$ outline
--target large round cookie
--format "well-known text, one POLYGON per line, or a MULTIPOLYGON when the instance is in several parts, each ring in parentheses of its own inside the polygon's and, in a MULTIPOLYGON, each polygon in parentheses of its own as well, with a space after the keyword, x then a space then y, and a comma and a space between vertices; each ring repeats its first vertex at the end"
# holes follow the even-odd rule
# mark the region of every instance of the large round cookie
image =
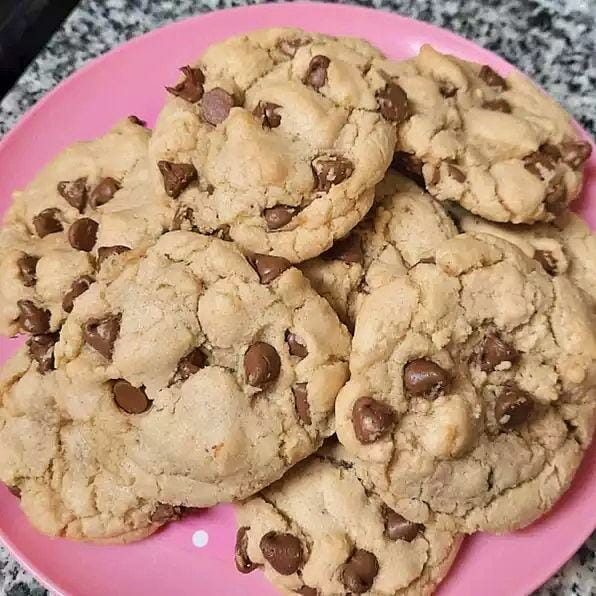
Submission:
POLYGON ((489 67, 464 61, 424 45, 417 56, 411 60, 399 63, 387 61, 375 65, 401 87, 407 96, 409 118, 399 127, 396 163, 412 175, 424 178, 428 191, 439 200, 452 200, 486 219, 503 222, 528 223, 552 219, 563 211, 578 194, 581 186, 583 164, 590 154, 592 146, 579 138, 567 113, 555 102, 516 71, 504 78, 489 67))
POLYGON ((460 537, 434 526, 411 523, 389 508, 374 492, 361 473, 363 469, 339 446, 326 447, 290 471, 284 478, 237 507, 239 528, 236 545, 236 565, 240 572, 247 573, 262 565, 268 579, 286 594, 300 594, 304 596, 334 596, 339 594, 400 595, 420 596, 430 594, 448 571, 459 548, 460 537))
POLYGON ((99 280, 75 302, 74 308, 64 324, 56 351, 56 365, 70 377, 101 386, 117 414, 131 427, 134 438, 127 455, 156 480, 160 490, 159 500, 175 505, 204 506, 249 496, 280 477, 287 469, 316 450, 334 430, 334 402, 346 379, 351 337, 325 300, 316 294, 301 273, 283 260, 255 254, 248 261, 232 243, 190 232, 179 231, 166 234, 140 259, 132 252, 122 256, 123 268, 119 274, 101 270, 99 280))
POLYGON ((105 135, 92 141, 78 143, 66 149, 47 165, 23 191, 17 192, 0 231, 0 334, 11 335, 20 332, 38 334, 57 330, 72 306, 73 299, 88 288, 101 264, 111 256, 132 248, 144 247, 170 227, 173 215, 171 201, 165 194, 152 191, 148 183, 147 158, 148 131, 132 117, 121 122, 105 135))
POLYGON ((391 94, 392 87, 378 86, 371 63, 382 55, 363 40, 330 37, 292 29, 269 29, 230 39, 210 47, 193 67, 183 67, 183 80, 169 89, 169 98, 158 119, 150 145, 156 183, 179 202, 179 218, 184 228, 229 236, 246 250, 280 256, 297 263, 322 253, 360 221, 372 204, 374 186, 383 176, 391 160, 395 142, 395 125, 403 116, 402 96, 391 94))
POLYGON ((131 429, 127 420, 118 413, 100 389, 83 379, 70 378, 61 371, 51 371, 52 352, 38 341, 31 349, 32 358, 25 347, 4 366, 0 375, 0 478, 20 500, 22 508, 33 525, 44 534, 88 541, 122 543, 146 537, 166 522, 179 516, 181 510, 157 502, 157 481, 138 467, 127 455, 126 443, 131 429))
POLYGON ((591 309, 584 302, 582 293, 564 276, 550 277, 539 264, 511 244, 490 235, 464 234, 446 241, 436 250, 434 262, 420 263, 403 276, 392 279, 365 298, 358 313, 350 363, 351 380, 339 394, 336 409, 338 437, 352 453, 371 463, 370 475, 385 501, 410 520, 425 522, 434 518, 442 526, 470 532, 477 530, 501 532, 525 526, 550 508, 567 488, 593 435, 596 408, 595 379, 596 340, 591 309))
POLYGON ((364 220, 345 238, 338 241, 324 254, 301 264, 300 268, 316 290, 327 299, 342 320, 352 329, 360 302, 368 292, 385 283, 387 278, 403 273, 422 260, 432 256, 436 247, 443 241, 456 235, 457 230, 441 205, 408 179, 390 171, 377 187, 375 204, 364 220))

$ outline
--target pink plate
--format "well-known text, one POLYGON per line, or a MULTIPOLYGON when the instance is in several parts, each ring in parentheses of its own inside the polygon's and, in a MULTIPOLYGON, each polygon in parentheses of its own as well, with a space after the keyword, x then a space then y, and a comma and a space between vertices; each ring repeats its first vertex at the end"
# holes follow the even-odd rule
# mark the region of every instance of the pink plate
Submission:
MULTIPOLYGON (((175 80, 177 67, 189 62, 213 42, 252 29, 275 26, 294 26, 339 35, 353 35, 368 38, 393 58, 411 57, 424 42, 462 57, 491 65, 504 74, 513 68, 497 56, 452 33, 395 14, 347 6, 316 4, 275 4, 221 11, 189 19, 147 34, 90 63, 39 102, 0 143, 0 203, 5 210, 12 191, 27 183, 39 168, 68 143, 101 134, 118 119, 133 113, 152 124, 164 98, 163 86, 175 80)), ((231 506, 222 506, 202 512, 170 527, 143 542, 125 546, 102 547, 48 539, 32 530, 9 491, 0 487, 0 536, 18 558, 56 593, 91 596, 156 594, 266 596, 276 594, 258 571, 245 577, 236 572, 233 564, 234 520, 231 506)), ((568 494, 548 517, 524 531, 504 537, 477 535, 468 539, 449 577, 439 591, 442 596, 528 594, 554 573, 577 549, 596 527, 596 449, 592 449, 568 494)), ((590 159, 588 181, 579 211, 596 228, 596 153, 590 159)), ((18 340, 0 340, 2 362, 15 350, 18 340)))

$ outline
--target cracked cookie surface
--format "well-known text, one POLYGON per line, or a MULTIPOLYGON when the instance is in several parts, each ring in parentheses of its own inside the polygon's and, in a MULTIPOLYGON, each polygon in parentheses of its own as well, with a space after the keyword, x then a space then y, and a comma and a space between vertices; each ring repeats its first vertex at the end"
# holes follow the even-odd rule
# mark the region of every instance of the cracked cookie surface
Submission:
POLYGON ((357 224, 372 205, 374 185, 381 180, 391 160, 395 142, 395 123, 404 114, 397 98, 385 97, 370 65, 382 55, 365 41, 348 38, 334 38, 293 29, 269 29, 230 39, 210 47, 195 65, 182 68, 183 78, 176 86, 168 88, 170 96, 158 119, 150 145, 155 183, 178 201, 180 227, 229 236, 246 250, 283 257, 295 263, 318 255, 357 224))
POLYGON ((238 529, 236 548, 236 564, 239 571, 246 573, 262 565, 268 579, 286 594, 300 594, 304 596, 324 596, 365 593, 374 596, 430 594, 449 570, 460 544, 459 536, 433 526, 411 523, 392 510, 372 491, 369 483, 361 476, 358 465, 339 445, 326 445, 319 452, 290 471, 283 479, 237 507, 238 529))
POLYGON ((316 450, 334 430, 334 401, 346 379, 351 337, 325 300, 315 293, 300 272, 281 259, 254 254, 249 262, 232 243, 191 232, 178 231, 166 234, 139 259, 133 252, 123 256, 121 271, 106 271, 76 302, 61 331, 60 340, 55 349, 56 366, 70 376, 98 384, 111 395, 110 404, 130 426, 133 439, 127 455, 158 482, 160 501, 174 505, 204 506, 249 496, 280 477, 287 469, 316 450))
POLYGON ((593 434, 596 405, 594 370, 596 347, 591 311, 578 288, 563 275, 550 277, 543 268, 513 245, 489 234, 463 234, 446 241, 435 252, 435 263, 421 263, 366 296, 358 313, 350 362, 351 379, 338 396, 336 410, 338 436, 347 449, 370 463, 369 473, 377 489, 390 506, 412 521, 436 520, 441 526, 471 532, 478 530, 501 532, 523 527, 547 511, 568 487, 593 434))
POLYGON ((434 200, 409 179, 390 171, 377 187, 375 204, 365 218, 347 237, 336 242, 333 247, 321 256, 302 263, 300 268, 316 290, 327 299, 342 320, 352 328, 361 302, 366 293, 385 283, 387 278, 404 273, 417 263, 434 255, 434 250, 442 241, 457 235, 457 230, 439 202, 434 200))
POLYGON ((519 73, 513 72, 504 78, 487 66, 464 61, 424 45, 416 58, 403 62, 386 62, 375 65, 401 87, 407 96, 409 118, 399 127, 396 160, 412 175, 423 178, 429 192, 439 200, 452 200, 484 218, 498 222, 528 223, 550 220, 563 212, 580 191, 583 165, 590 155, 591 145, 579 137, 568 114, 555 102, 519 73))

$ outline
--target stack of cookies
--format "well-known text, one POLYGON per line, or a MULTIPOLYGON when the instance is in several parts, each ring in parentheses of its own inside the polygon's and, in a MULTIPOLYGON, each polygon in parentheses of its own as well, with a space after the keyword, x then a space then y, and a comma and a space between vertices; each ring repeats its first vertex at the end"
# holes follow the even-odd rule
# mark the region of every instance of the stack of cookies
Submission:
POLYGON ((98 139, 74 145, 55 158, 13 201, 0 234, 0 333, 28 335, 26 344, 0 373, 0 479, 13 491, 33 526, 49 535, 104 543, 140 540, 193 508, 236 501, 239 520, 235 558, 240 573, 262 568, 272 583, 289 595, 429 594, 447 573, 465 533, 511 531, 525 526, 549 510, 569 485, 590 442, 596 419, 596 239, 567 206, 578 196, 591 145, 580 140, 565 111, 518 74, 504 78, 486 65, 473 64, 424 46, 412 60, 391 62, 366 41, 281 29, 259 31, 212 46, 172 84, 153 132, 132 116, 98 139))

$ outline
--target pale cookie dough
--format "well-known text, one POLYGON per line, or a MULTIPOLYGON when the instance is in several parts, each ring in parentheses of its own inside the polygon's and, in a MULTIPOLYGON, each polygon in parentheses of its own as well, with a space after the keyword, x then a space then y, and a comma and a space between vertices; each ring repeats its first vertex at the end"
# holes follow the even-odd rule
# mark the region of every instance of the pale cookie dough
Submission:
POLYGON ((457 230, 441 205, 406 178, 390 171, 376 190, 376 202, 367 216, 347 237, 336 242, 332 248, 321 256, 302 263, 300 268, 316 290, 327 299, 342 320, 352 329, 359 305, 366 294, 385 282, 387 278, 403 273, 422 260, 432 256, 436 247, 443 241, 456 235, 457 230))
POLYGON ((547 511, 567 489, 593 434, 596 407, 595 382, 596 341, 592 313, 579 290, 564 275, 550 277, 538 263, 507 242, 489 234, 464 234, 444 242, 435 252, 435 262, 421 263, 367 295, 358 313, 350 362, 351 379, 338 396, 336 410, 338 437, 351 453, 370 463, 369 475, 387 503, 413 522, 435 520, 443 527, 472 532, 477 530, 504 532, 525 526, 547 511))
POLYGON ((284 478, 237 507, 239 527, 236 544, 236 566, 240 572, 247 573, 262 565, 268 579, 285 594, 300 594, 304 596, 330 596, 365 593, 371 596, 407 595, 418 596, 430 594, 447 573, 455 557, 461 541, 460 537, 435 526, 410 523, 390 508, 372 491, 369 483, 363 479, 357 462, 339 446, 325 446, 322 450, 290 471, 284 478))
POLYGON ((0 334, 11 335, 21 332, 39 334, 58 330, 76 296, 86 290, 95 277, 96 271, 112 255, 135 248, 145 247, 171 227, 174 213, 171 199, 163 193, 155 192, 148 180, 147 153, 149 132, 132 117, 121 122, 105 135, 92 141, 78 143, 66 149, 47 165, 23 191, 17 192, 0 231, 0 334))
POLYGON ((130 427, 134 438, 126 454, 157 481, 160 489, 159 500, 173 505, 204 506, 249 496, 280 477, 287 469, 319 448, 325 438, 334 433, 334 404, 337 393, 346 381, 351 337, 325 300, 316 294, 302 274, 282 259, 257 255, 249 262, 232 243, 186 231, 166 233, 141 259, 132 253, 124 256, 122 272, 101 271, 97 283, 78 299, 65 323, 55 349, 56 366, 71 377, 100 385, 113 396, 111 402, 130 427))
POLYGON ((372 63, 382 55, 365 41, 348 38, 334 38, 293 29, 269 29, 233 38, 210 47, 193 67, 183 67, 183 79, 174 87, 169 87, 170 95, 159 117, 149 148, 156 184, 179 202, 178 218, 180 227, 233 239, 245 250, 284 257, 292 262, 300 262, 322 253, 360 221, 372 204, 374 187, 382 178, 393 156, 396 134, 395 125, 405 114, 401 96, 393 97, 384 87, 378 88, 372 63))
POLYGON ((101 388, 87 384, 86 379, 70 379, 60 371, 39 372, 38 367, 24 348, 5 364, 0 376, 0 478, 20 500, 21 507, 35 528, 47 535, 104 543, 122 543, 145 538, 167 521, 179 517, 182 510, 157 502, 158 487, 156 479, 141 470, 127 455, 125 441, 132 429, 127 419, 121 416, 110 399, 101 388))
MULTIPOLYGON (((417 57, 404 62, 375 62, 376 71, 382 71, 406 93, 409 117, 399 128, 395 163, 415 178, 423 178, 428 191, 439 200, 453 200, 476 214, 493 221, 519 223, 530 223, 552 219, 563 212, 581 189, 583 163, 589 158, 592 144, 581 140, 568 115, 559 105, 519 73, 513 71, 504 79, 488 66, 467 62, 446 54, 442 54, 427 45, 423 45, 417 57)), ((381 78, 378 84, 385 84, 386 78, 381 78)))

